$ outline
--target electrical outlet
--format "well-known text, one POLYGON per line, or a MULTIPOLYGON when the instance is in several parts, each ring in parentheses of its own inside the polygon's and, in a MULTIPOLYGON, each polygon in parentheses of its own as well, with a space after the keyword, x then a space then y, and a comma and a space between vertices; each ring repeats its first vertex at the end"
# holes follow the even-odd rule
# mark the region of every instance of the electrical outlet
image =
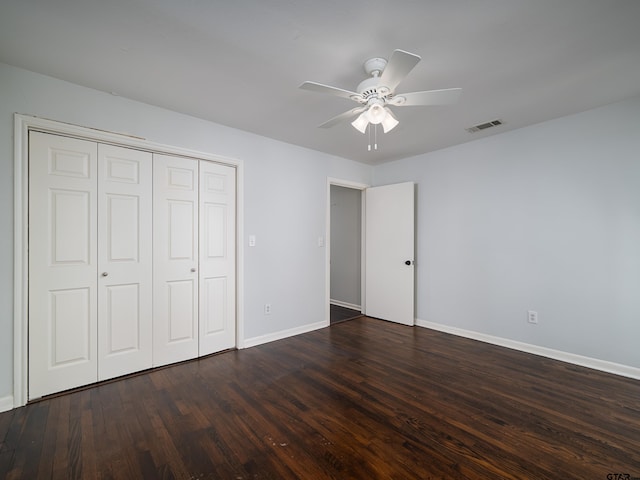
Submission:
POLYGON ((264 314, 266 315, 270 315, 271 313, 271 304, 265 304, 264 307, 264 314))
POLYGON ((528 310, 528 323, 535 324, 539 323, 538 322, 538 313, 535 311, 528 310))

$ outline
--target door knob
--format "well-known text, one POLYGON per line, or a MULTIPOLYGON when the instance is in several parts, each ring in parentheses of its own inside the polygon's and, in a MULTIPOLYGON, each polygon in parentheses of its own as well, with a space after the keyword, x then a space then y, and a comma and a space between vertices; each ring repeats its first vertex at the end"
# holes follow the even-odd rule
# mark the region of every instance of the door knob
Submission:
POLYGON ((108 276, 108 272, 103 272, 102 275, 103 277, 107 277, 108 276))
POLYGON ((404 262, 406 264, 404 265, 410 266, 412 262, 409 260, 408 260, 404 262))
POLYGON ((192 272, 196 272, 196 268, 194 267, 189 270, 192 272))

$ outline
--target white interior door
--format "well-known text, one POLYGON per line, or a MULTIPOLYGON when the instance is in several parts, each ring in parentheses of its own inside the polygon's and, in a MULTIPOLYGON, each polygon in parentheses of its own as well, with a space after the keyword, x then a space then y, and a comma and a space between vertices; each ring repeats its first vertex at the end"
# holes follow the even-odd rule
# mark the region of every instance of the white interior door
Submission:
POLYGON ((152 367, 152 154, 148 152, 101 144, 98 147, 98 233, 98 380, 103 380, 152 367))
POLYGON ((413 326, 414 324, 414 183, 408 182, 378 187, 368 188, 365 193, 365 315, 413 326))
POLYGON ((199 355, 202 356, 235 347, 236 333, 236 322, 235 279, 236 259, 235 246, 236 190, 235 168, 206 161, 200 161, 200 241, 199 270, 200 305, 199 318, 199 355))
POLYGON ((29 388, 28 395, 30 399, 97 381, 97 148, 97 143, 31 131, 29 140, 29 388))
POLYGON ((153 316, 153 365, 158 366, 198 357, 198 161, 190 159, 157 154, 153 154, 153 238, 154 297, 153 316))

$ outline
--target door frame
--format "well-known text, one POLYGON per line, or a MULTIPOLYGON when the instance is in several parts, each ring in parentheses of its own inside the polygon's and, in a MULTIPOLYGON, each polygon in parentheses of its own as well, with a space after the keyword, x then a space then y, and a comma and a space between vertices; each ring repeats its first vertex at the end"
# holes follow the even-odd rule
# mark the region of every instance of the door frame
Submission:
POLYGON ((361 308, 364 313, 366 305, 365 290, 365 269, 366 267, 364 259, 365 247, 365 219, 366 205, 364 191, 372 185, 356 182, 331 177, 327 177, 326 210, 325 243, 326 248, 325 255, 325 327, 330 325, 330 289, 331 267, 330 265, 331 255, 331 186, 333 185, 361 191, 361 255, 361 308))
POLYGON ((14 372, 13 409, 27 404, 28 374, 28 286, 29 282, 28 257, 28 222, 29 200, 28 182, 29 132, 35 131, 77 138, 164 154, 181 156, 223 164, 236 168, 236 349, 244 348, 244 272, 243 227, 244 197, 243 186, 244 182, 243 161, 236 159, 158 143, 134 136, 90 128, 38 117, 15 113, 14 118, 14 303, 13 309, 14 321, 14 372))

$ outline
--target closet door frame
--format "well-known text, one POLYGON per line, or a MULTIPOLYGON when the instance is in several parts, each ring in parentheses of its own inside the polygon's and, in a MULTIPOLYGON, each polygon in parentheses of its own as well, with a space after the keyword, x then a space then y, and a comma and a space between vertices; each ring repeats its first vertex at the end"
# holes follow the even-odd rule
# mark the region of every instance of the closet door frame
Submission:
POLYGON ((28 227, 29 193, 28 185, 29 131, 35 131, 71 137, 163 154, 181 156, 227 165, 236 168, 236 347, 240 349, 244 348, 244 292, 243 265, 244 259, 243 240, 243 164, 241 160, 148 141, 142 138, 89 128, 23 114, 14 115, 14 339, 13 343, 14 355, 14 370, 13 409, 27 404, 28 398, 28 295, 29 276, 28 261, 28 227))

